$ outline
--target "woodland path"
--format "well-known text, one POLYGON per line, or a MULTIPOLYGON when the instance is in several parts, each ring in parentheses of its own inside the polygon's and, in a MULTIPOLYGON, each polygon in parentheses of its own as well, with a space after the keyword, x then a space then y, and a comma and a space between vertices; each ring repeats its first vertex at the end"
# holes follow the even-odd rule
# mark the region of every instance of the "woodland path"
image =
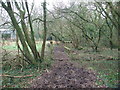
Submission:
POLYGON ((63 46, 56 46, 55 48, 54 46, 53 53, 53 59, 56 60, 63 61, 70 60, 70 59, 66 53, 65 52, 65 48, 64 50, 63 46))
POLYGON ((66 54, 64 49, 63 46, 56 46, 55 48, 54 46, 53 54, 53 58, 55 62, 52 66, 50 70, 48 71, 47 71, 40 76, 38 77, 34 80, 32 82, 31 88, 93 88, 98 86, 95 84, 96 78, 97 80, 95 73, 90 71, 83 68, 78 67, 77 63, 75 63, 71 62, 69 56, 66 54))

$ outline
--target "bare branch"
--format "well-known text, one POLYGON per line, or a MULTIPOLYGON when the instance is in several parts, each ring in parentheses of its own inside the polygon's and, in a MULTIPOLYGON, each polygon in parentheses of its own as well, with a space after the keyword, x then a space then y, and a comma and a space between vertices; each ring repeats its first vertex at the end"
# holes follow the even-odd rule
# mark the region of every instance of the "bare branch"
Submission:
POLYGON ((6 22, 2 24, 1 23, 0 27, 6 25, 7 24, 11 24, 11 22, 6 22))

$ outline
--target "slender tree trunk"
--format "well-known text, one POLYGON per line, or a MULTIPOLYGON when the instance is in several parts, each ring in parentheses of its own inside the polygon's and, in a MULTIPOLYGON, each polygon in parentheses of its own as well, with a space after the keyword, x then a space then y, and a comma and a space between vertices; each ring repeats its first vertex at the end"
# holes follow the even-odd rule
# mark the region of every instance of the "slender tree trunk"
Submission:
POLYGON ((113 31, 113 25, 110 29, 110 41, 109 39, 110 47, 111 51, 113 48, 113 44, 112 40, 113 34, 112 29, 113 31))
POLYGON ((44 0, 43 6, 44 18, 44 27, 43 40, 42 48, 41 53, 41 59, 44 59, 45 46, 46 41, 47 31, 46 18, 46 0, 44 0))
POLYGON ((16 29, 17 33, 20 38, 20 40, 22 44, 23 49, 25 54, 29 59, 31 61, 35 64, 34 60, 31 54, 30 53, 30 52, 25 41, 25 39, 22 32, 21 31, 21 30, 18 24, 17 23, 17 22, 13 14, 11 13, 13 12, 9 12, 9 14, 15 29, 16 29))
POLYGON ((18 23, 14 15, 14 13, 12 9, 10 1, 9 3, 8 1, 6 6, 4 2, 1 2, 2 7, 5 9, 10 17, 11 21, 13 25, 16 30, 17 35, 18 35, 23 48, 23 52, 27 60, 32 64, 36 64, 36 62, 34 58, 33 59, 32 55, 29 50, 27 44, 23 33, 19 25, 18 24, 18 23))
POLYGON ((110 39, 109 43, 110 41, 110 47, 112 51, 113 48, 113 44, 112 40, 113 36, 113 25, 110 30, 110 39))
POLYGON ((27 1, 24 3, 26 3, 26 7, 27 9, 29 22, 31 31, 31 37, 30 37, 28 29, 25 23, 25 19, 24 21, 25 15, 25 8, 23 2, 22 3, 23 10, 21 10, 17 2, 15 2, 15 5, 18 10, 19 10, 21 19, 21 24, 22 28, 25 38, 26 41, 31 50, 35 60, 38 61, 36 60, 40 59, 40 56, 38 52, 37 51, 34 37, 34 34, 31 21, 30 14, 28 8, 27 1))
POLYGON ((36 60, 40 59, 39 55, 37 51, 36 46, 34 42, 32 42, 31 38, 29 36, 28 30, 24 20, 24 15, 22 18, 21 24, 23 31, 25 35, 25 38, 34 56, 35 60, 36 60))
POLYGON ((18 51, 18 56, 19 54, 19 39, 17 33, 16 34, 16 43, 18 51))
POLYGON ((120 0, 118 3, 117 1, 117 5, 118 17, 118 58, 120 61, 120 0))
POLYGON ((106 18, 107 27, 108 26, 110 30, 110 35, 109 40, 110 48, 112 51, 113 47, 113 43, 112 41, 113 35, 113 25, 110 25, 108 20, 106 16, 105 18, 106 18))
MULTIPOLYGON (((118 26, 118 58, 120 61, 120 24, 118 26)), ((120 22, 120 18, 119 21, 120 22)))
POLYGON ((33 27, 32 26, 31 17, 28 6, 27 0, 26 0, 25 4, 27 9, 29 22, 30 27, 31 31, 31 32, 32 46, 31 44, 32 48, 32 50, 35 57, 35 59, 40 59, 40 56, 38 52, 37 51, 35 40, 34 35, 33 27))

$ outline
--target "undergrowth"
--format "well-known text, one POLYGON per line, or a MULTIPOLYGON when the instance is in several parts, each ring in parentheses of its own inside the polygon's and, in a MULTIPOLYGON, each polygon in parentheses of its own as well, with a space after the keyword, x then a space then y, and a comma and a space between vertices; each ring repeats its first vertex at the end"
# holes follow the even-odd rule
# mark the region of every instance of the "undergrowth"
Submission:
POLYGON ((107 49, 103 49, 98 52, 93 52, 89 50, 89 51, 85 49, 81 50, 79 50, 77 54, 74 54, 72 53, 68 55, 70 56, 72 61, 74 62, 78 62, 79 63, 81 67, 83 67, 87 69, 91 69, 97 73, 97 75, 98 81, 97 79, 96 84, 100 86, 104 85, 110 88, 117 88, 118 86, 118 72, 119 74, 118 70, 119 70, 118 64, 119 60, 117 60, 118 53, 116 49, 112 50, 105 48, 107 49), (103 58, 100 58, 101 57, 103 58), (95 59, 92 59, 93 58, 95 59))
POLYGON ((97 74, 97 78, 98 78, 96 82, 96 84, 100 86, 104 85, 110 88, 117 88, 118 82, 118 68, 119 70, 118 65, 118 60, 101 60, 97 61, 99 60, 89 61, 84 60, 80 59, 82 60, 76 60, 78 61, 73 60, 76 62, 80 63, 80 64, 81 67, 85 67, 86 69, 90 69, 95 71, 97 74))
POLYGON ((113 61, 112 60, 110 61, 100 61, 91 63, 91 67, 92 66, 94 67, 92 68, 98 72, 98 76, 97 77, 102 79, 100 82, 98 79, 97 84, 100 85, 106 85, 108 87, 113 88, 117 88, 118 82, 118 61, 117 60, 113 61))
POLYGON ((9 70, 10 69, 6 69, 4 70, 3 68, 2 73, 4 75, 18 76, 22 76, 31 75, 27 77, 23 77, 19 78, 17 77, 13 77, 11 78, 12 77, 3 76, 2 80, 3 78, 2 84, 3 88, 24 88, 30 85, 28 84, 30 81, 31 80, 38 76, 40 76, 45 70, 50 68, 50 67, 53 62, 53 60, 49 59, 44 60, 42 63, 41 63, 39 67, 37 67, 29 65, 24 68, 21 70, 21 68, 17 68, 9 70))

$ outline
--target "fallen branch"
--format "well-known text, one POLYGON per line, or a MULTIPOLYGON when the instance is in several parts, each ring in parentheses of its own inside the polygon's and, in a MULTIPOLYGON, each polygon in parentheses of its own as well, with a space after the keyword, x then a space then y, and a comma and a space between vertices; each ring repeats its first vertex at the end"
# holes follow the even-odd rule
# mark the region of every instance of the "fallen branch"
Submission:
POLYGON ((68 53, 75 52, 72 50, 68 47, 64 46, 64 47, 67 51, 68 53))
POLYGON ((32 77, 34 75, 29 75, 21 76, 17 76, 5 75, 0 75, 0 76, 4 77, 17 78, 21 78, 28 77, 32 77))
POLYGON ((65 46, 64 47, 65 49, 71 51, 71 49, 65 46))

